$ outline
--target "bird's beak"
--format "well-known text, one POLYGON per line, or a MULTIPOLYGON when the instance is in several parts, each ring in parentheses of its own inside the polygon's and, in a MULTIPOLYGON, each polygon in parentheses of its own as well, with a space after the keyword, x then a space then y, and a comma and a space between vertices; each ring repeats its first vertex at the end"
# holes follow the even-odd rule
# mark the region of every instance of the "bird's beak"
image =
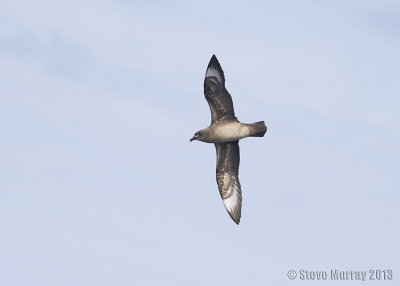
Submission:
POLYGON ((191 142, 196 139, 194 135, 190 140, 190 142, 191 142))

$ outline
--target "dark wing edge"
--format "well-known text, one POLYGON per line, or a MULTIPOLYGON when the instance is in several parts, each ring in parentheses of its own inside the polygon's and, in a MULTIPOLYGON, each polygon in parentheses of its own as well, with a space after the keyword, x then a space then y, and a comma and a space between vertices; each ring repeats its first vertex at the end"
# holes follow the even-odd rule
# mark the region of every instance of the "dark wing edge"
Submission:
POLYGON ((241 187, 238 176, 240 159, 240 155, 238 141, 223 143, 215 143, 217 157, 216 178, 220 194, 227 212, 235 223, 239 224, 241 217, 242 196, 241 187))
POLYGON ((224 73, 215 55, 213 55, 208 65, 205 76, 204 85, 204 91, 205 97, 209 105, 211 112, 212 119, 212 123, 220 121, 237 121, 237 118, 235 117, 232 99, 225 87, 225 80, 224 73))

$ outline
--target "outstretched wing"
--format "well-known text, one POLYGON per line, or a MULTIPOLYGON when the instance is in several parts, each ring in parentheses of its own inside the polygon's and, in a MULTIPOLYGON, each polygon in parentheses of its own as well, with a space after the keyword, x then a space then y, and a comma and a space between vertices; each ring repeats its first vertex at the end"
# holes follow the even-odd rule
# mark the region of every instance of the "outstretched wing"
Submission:
POLYGON ((216 177, 219 190, 223 202, 228 213, 235 223, 239 224, 241 216, 241 208, 242 202, 241 187, 238 176, 239 169, 240 157, 238 141, 232 141, 234 142, 220 143, 215 143, 217 158, 216 177))
POLYGON ((223 71, 215 55, 213 55, 208 65, 205 76, 204 87, 204 91, 205 97, 209 105, 211 112, 212 119, 212 123, 223 121, 237 121, 237 118, 235 117, 232 99, 225 87, 225 80, 223 71))

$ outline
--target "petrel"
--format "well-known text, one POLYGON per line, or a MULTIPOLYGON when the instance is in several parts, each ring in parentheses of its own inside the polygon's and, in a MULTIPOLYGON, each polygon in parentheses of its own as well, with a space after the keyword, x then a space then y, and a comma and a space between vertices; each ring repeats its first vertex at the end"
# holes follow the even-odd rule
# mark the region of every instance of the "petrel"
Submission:
POLYGON ((232 99, 225 86, 225 80, 224 73, 215 55, 213 55, 208 65, 205 76, 204 85, 204 94, 211 111, 211 122, 210 126, 195 133, 190 141, 197 140, 208 143, 214 143, 216 150, 217 159, 216 166, 216 178, 220 194, 227 212, 236 224, 239 224, 241 216, 242 195, 240 182, 238 177, 240 157, 238 141, 243 138, 250 137, 263 137, 267 130, 266 124, 262 121, 249 124, 241 123, 235 117, 232 99))

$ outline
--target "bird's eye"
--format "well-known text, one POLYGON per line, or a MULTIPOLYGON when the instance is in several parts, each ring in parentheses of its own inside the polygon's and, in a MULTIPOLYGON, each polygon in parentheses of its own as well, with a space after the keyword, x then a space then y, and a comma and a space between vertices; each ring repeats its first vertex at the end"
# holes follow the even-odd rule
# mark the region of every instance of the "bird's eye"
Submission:
POLYGON ((199 132, 198 131, 197 136, 201 136, 201 133, 199 132))

